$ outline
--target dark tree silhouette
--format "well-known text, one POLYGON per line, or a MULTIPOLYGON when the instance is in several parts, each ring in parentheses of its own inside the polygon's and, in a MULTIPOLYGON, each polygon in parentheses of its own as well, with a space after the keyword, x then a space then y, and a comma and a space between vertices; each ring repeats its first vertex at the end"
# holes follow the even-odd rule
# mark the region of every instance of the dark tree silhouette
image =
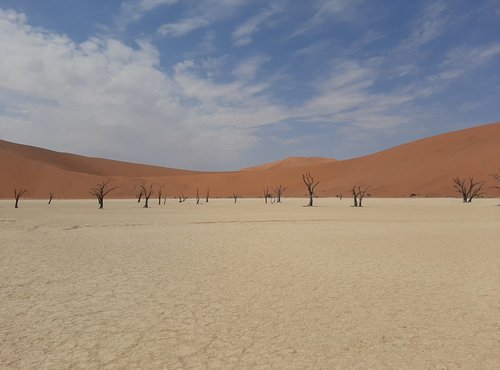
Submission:
POLYGON ((303 181, 307 188, 309 196, 309 202, 308 206, 313 206, 314 191, 319 182, 315 182, 313 177, 308 172, 307 174, 303 174, 302 177, 303 181))
POLYGON ((16 189, 14 189, 15 201, 15 208, 18 208, 18 204, 19 200, 27 191, 26 189, 22 189, 22 188, 18 190, 16 189))
POLYGON ((137 202, 140 203, 143 195, 144 195, 144 191, 139 187, 140 188, 136 189, 135 195, 137 198, 138 199, 137 202))
MULTIPOLYGON (((491 177, 495 180, 499 182, 500 182, 500 174, 494 173, 495 174, 491 174, 491 177)), ((500 189, 500 186, 493 186, 493 188, 500 189)))
POLYGON ((484 181, 475 182, 473 177, 469 177, 468 181, 458 177, 453 178, 454 186, 455 190, 461 194, 464 203, 471 203, 472 199, 478 197, 484 193, 481 191, 484 184, 484 181))
POLYGON ((266 205, 268 202, 268 198, 272 198, 272 194, 269 192, 269 188, 267 185, 265 189, 263 189, 263 193, 266 205))
POLYGON ((362 207, 362 202, 365 195, 369 188, 369 186, 362 188, 364 187, 358 186, 353 186, 352 191, 354 204, 352 205, 355 207, 362 207))
POLYGON ((99 209, 103 209, 104 205, 104 199, 109 193, 117 188, 117 186, 113 187, 108 186, 111 180, 112 179, 107 179, 109 180, 103 181, 90 190, 90 194, 94 195, 97 199, 99 204, 99 209))
POLYGON ((187 199, 188 198, 183 195, 185 194, 183 194, 179 196, 179 203, 182 203, 186 201, 187 199))
POLYGON ((206 203, 210 202, 209 201, 210 191, 210 189, 207 189, 206 193, 205 202, 206 203))
POLYGON ((286 189, 281 183, 280 185, 275 187, 274 190, 276 197, 276 201, 277 203, 281 203, 281 198, 283 194, 286 189))
POLYGON ((163 204, 165 205, 166 204, 167 196, 165 195, 163 204))
POLYGON ((162 193, 162 189, 161 184, 158 192, 158 205, 161 205, 162 193))
POLYGON ((196 194, 196 204, 199 204, 200 199, 199 194, 199 190, 197 187, 196 194))
POLYGON ((232 196, 233 200, 234 198, 234 203, 236 203, 238 198, 239 198, 239 194, 237 193, 233 193, 232 196))
POLYGON ((51 204, 51 202, 53 198, 53 193, 49 193, 49 199, 48 204, 51 204))
POLYGON ((143 193, 143 195, 145 199, 145 203, 143 207, 144 208, 149 208, 149 203, 148 205, 149 199, 152 193, 152 189, 153 185, 152 184, 148 187, 150 188, 148 190, 145 185, 141 185, 141 189, 143 193))

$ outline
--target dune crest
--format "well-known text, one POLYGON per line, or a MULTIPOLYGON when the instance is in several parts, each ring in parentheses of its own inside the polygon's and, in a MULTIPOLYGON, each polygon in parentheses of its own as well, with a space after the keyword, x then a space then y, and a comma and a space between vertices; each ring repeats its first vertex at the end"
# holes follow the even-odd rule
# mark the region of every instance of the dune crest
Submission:
POLYGON ((307 193, 301 178, 303 173, 310 172, 320 183, 317 189, 317 195, 322 197, 342 194, 347 195, 354 184, 370 185, 370 195, 380 197, 406 197, 412 194, 430 197, 456 196, 450 179, 457 176, 486 180, 485 196, 499 196, 499 190, 489 186, 495 184, 489 174, 500 171, 500 123, 492 123, 418 140, 362 157, 346 160, 336 160, 332 158, 308 157, 291 157, 278 161, 230 172, 201 172, 124 162, 57 152, 0 140, 0 171, 4 180, 0 183, 0 198, 11 198, 15 187, 28 189, 27 198, 46 198, 51 191, 58 198, 90 198, 89 189, 104 178, 111 178, 114 185, 119 187, 111 196, 115 198, 133 198, 135 189, 142 183, 153 184, 156 190, 161 186, 164 194, 171 198, 183 194, 192 198, 198 188, 203 195, 209 189, 212 197, 226 197, 235 192, 245 197, 258 197, 263 195, 264 188, 282 184, 287 187, 285 196, 303 197, 307 193))

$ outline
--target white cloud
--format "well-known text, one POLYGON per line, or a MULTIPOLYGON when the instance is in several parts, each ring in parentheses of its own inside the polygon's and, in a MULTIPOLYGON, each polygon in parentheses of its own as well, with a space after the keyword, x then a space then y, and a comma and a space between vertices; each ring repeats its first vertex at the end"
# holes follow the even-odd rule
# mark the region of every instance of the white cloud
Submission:
POLYGON ((219 163, 219 168, 227 168, 237 163, 240 151, 254 144, 255 138, 252 130, 256 127, 286 118, 285 110, 269 103, 261 96, 266 86, 236 80, 226 83, 217 83, 197 73, 200 66, 192 60, 177 64, 170 75, 160 70, 158 49, 146 42, 139 42, 139 49, 133 49, 114 39, 93 39, 77 44, 65 36, 30 27, 24 16, 13 12, 0 11, 0 49, 5 53, 0 60, 0 93, 9 98, 1 100, 6 106, 0 110, 0 124, 3 132, 11 136, 6 139, 50 147, 59 150, 102 155, 107 154, 124 159, 190 167, 194 163, 199 167, 219 163))
POLYGON ((240 8, 248 5, 253 1, 237 0, 203 0, 201 1, 192 1, 189 13, 183 18, 176 22, 166 23, 159 27, 158 33, 163 36, 172 36, 176 37, 181 36, 214 23, 230 17, 236 14, 240 8))
MULTIPOLYGON (((500 45, 495 43, 468 49, 464 47, 450 50, 438 71, 442 75, 424 78, 420 81, 390 88, 378 83, 396 70, 387 60, 361 59, 332 60, 328 75, 317 76, 308 90, 309 97, 295 100, 294 106, 280 105, 273 79, 262 73, 272 57, 262 54, 252 55, 234 65, 231 57, 223 56, 200 60, 194 55, 173 66, 160 65, 159 51, 152 43, 139 40, 135 49, 110 37, 93 38, 78 44, 66 36, 30 26, 25 16, 15 11, 0 11, 0 129, 5 139, 61 150, 171 166, 206 169, 228 169, 237 166, 242 152, 258 144, 258 129, 281 122, 299 122, 306 125, 319 123, 353 128, 361 133, 375 129, 388 130, 413 120, 407 111, 414 113, 417 99, 435 94, 446 79, 457 78, 468 70, 489 63, 500 55, 500 45)), ((234 40, 251 36, 263 23, 257 22, 242 28, 234 40)), ((242 6, 242 1, 212 1, 230 13, 242 6)), ((413 31, 416 46, 431 40, 430 36, 413 31)), ((324 2, 323 6, 332 6, 329 12, 339 12, 342 8, 334 7, 345 2, 324 2)), ((211 48, 216 34, 209 31, 206 35, 207 50, 211 48)), ((319 42, 299 53, 308 53, 326 45, 319 42)), ((184 21, 196 18, 201 8, 196 8, 184 21)), ((144 9, 167 1, 143 2, 144 9)), ((405 64, 400 73, 412 73, 411 66, 405 64)), ((207 23, 218 19, 213 15, 209 15, 207 23)), ((171 28, 171 32, 180 32, 180 28, 171 28)), ((442 14, 436 9, 433 14, 442 14)))
POLYGON ((257 14, 249 18, 244 22, 237 27, 235 31, 233 31, 232 36, 235 46, 242 46, 250 44, 253 40, 252 39, 252 35, 257 32, 258 32, 260 28, 264 26, 267 21, 277 13, 283 11, 283 7, 277 3, 271 3, 270 6, 262 10, 257 14))
POLYGON ((121 3, 120 11, 117 17, 117 24, 118 28, 123 30, 129 24, 138 21, 148 12, 158 7, 168 5, 173 5, 179 2, 181 0, 129 0, 121 3))
POLYGON ((366 129, 385 129, 408 122, 408 118, 402 113, 402 106, 416 97, 400 92, 395 92, 391 94, 374 93, 370 91, 374 84, 377 77, 377 72, 371 68, 363 66, 357 61, 337 61, 332 70, 330 78, 318 82, 316 86, 319 91, 317 95, 308 101, 302 110, 309 120, 328 120, 366 129))
POLYGON ((355 14, 354 10, 362 4, 365 0, 315 0, 313 3, 315 10, 311 18, 296 30, 290 37, 292 37, 306 33, 307 33, 322 25, 327 21, 338 20, 346 21, 352 18, 353 14, 355 14))
POLYGON ((247 81, 253 79, 259 71, 262 65, 270 60, 270 57, 262 54, 259 54, 252 57, 242 60, 236 67, 233 72, 233 75, 238 79, 247 81))
POLYGON ((408 24, 408 34, 402 37, 400 42, 393 48, 388 50, 385 56, 379 57, 382 61, 381 64, 390 78, 414 78, 419 75, 429 73, 429 61, 431 58, 429 54, 433 57, 439 57, 439 53, 433 51, 432 54, 428 53, 428 47, 432 42, 440 37, 447 31, 450 20, 445 0, 427 1, 422 5, 420 10, 408 24))
POLYGON ((404 48, 414 50, 428 43, 442 35, 446 28, 446 26, 450 19, 447 12, 447 7, 444 0, 437 0, 435 1, 430 1, 425 5, 417 16, 412 27, 412 31, 408 38, 404 42, 402 46, 404 48))
POLYGON ((161 26, 158 30, 159 34, 163 36, 181 36, 185 34, 189 33, 197 29, 202 28, 206 26, 212 22, 212 20, 203 16, 197 16, 195 17, 185 18, 178 22, 165 24, 161 26))
POLYGON ((455 79, 475 69, 488 63, 493 59, 500 56, 500 42, 474 47, 468 47, 464 46, 453 48, 447 51, 444 60, 441 65, 441 69, 439 73, 429 76, 429 80, 450 80, 455 79))

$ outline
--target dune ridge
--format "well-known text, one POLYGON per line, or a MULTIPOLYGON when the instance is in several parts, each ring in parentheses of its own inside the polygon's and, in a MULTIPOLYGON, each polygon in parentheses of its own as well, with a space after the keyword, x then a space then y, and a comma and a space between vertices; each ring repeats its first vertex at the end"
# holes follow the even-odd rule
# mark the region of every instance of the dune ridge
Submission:
POLYGON ((89 189, 108 177, 118 188, 109 196, 115 198, 132 198, 138 185, 142 183, 153 184, 156 192, 160 188, 170 198, 183 194, 192 198, 198 188, 202 195, 209 190, 212 197, 226 197, 235 192, 244 197, 261 197, 266 186, 272 187, 281 184, 287 187, 285 196, 301 197, 307 195, 301 177, 303 173, 308 172, 320 181, 316 194, 321 197, 348 195, 351 187, 356 184, 370 185, 370 195, 378 197, 406 197, 413 193, 427 197, 438 197, 455 196, 451 180, 453 176, 470 177, 486 181, 485 196, 499 196, 499 190, 492 187, 494 183, 489 174, 500 171, 500 123, 497 122, 425 138, 361 157, 345 160, 336 160, 332 158, 306 157, 291 157, 283 160, 230 172, 204 172, 170 168, 74 155, 0 140, 0 171, 3 175, 0 184, 0 198, 11 198, 14 188, 27 188, 26 198, 45 198, 50 191, 58 198, 90 198, 89 189))

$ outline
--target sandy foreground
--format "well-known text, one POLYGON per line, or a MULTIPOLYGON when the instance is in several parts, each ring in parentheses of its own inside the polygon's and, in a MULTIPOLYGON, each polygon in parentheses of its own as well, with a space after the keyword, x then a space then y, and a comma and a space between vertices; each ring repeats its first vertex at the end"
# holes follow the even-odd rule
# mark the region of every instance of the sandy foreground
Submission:
POLYGON ((260 199, 240 199, 236 205, 230 199, 218 199, 202 205, 167 200, 167 204, 143 210, 134 200, 107 200, 104 210, 97 210, 97 201, 56 201, 50 206, 44 201, 21 200, 20 209, 14 210, 12 201, 0 201, 0 368, 89 369, 106 368, 224 369, 228 368, 329 369, 500 369, 500 214, 499 199, 482 199, 466 206, 457 199, 367 199, 363 209, 350 208, 351 199, 318 199, 314 208, 303 207, 305 199, 287 199, 281 204, 267 205, 260 199))

